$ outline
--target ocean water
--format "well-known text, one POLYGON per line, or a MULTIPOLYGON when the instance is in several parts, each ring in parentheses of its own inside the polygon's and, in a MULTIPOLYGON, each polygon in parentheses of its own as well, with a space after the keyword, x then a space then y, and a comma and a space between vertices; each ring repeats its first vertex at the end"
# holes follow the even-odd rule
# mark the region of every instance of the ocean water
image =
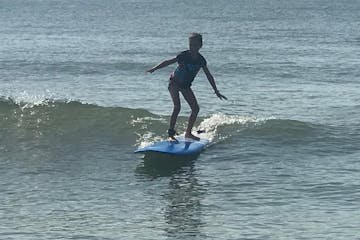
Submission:
MULTIPOLYGON (((360 1, 296 0, 210 0, 204 1, 140 0, 0 0, 0 239, 250 239, 337 239, 360 239, 360 12, 360 1), (188 160, 145 158, 132 152, 137 148, 165 138, 172 105, 167 89, 168 78, 175 65, 147 74, 146 70, 163 60, 171 58, 187 48, 189 32, 201 32, 204 39, 203 54, 220 90, 230 100, 224 101, 217 99, 202 72, 192 85, 200 106, 200 115, 194 129, 204 129, 212 144, 196 158, 188 160)), ((176 129, 182 134, 185 130, 190 109, 184 101, 176 129)))

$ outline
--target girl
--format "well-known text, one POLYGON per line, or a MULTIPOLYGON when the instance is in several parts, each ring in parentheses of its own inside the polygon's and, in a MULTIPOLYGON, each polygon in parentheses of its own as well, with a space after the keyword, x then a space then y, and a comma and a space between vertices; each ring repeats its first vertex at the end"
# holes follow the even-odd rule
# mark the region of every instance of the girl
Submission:
POLYGON ((192 33, 189 38, 189 50, 184 51, 182 52, 174 58, 164 61, 150 69, 146 71, 152 73, 156 70, 163 68, 176 62, 179 64, 170 77, 168 89, 172 98, 174 106, 170 121, 170 126, 168 130, 168 136, 171 141, 176 141, 175 137, 176 131, 174 130, 177 118, 181 108, 179 93, 181 93, 191 108, 191 113, 185 135, 186 138, 190 138, 196 140, 200 140, 198 137, 194 136, 191 132, 199 111, 199 107, 195 96, 191 88, 191 84, 201 67, 202 68, 209 82, 214 90, 216 95, 222 100, 223 99, 227 100, 227 98, 219 92, 216 86, 215 81, 208 68, 207 67, 207 63, 204 57, 198 52, 202 46, 202 36, 197 33, 192 33))

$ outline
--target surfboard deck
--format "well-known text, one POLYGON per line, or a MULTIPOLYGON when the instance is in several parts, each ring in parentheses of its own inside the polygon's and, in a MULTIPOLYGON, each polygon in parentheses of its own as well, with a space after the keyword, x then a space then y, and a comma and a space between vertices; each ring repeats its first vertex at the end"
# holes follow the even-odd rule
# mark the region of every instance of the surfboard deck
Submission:
POLYGON ((190 139, 182 137, 176 137, 177 141, 174 141, 164 140, 145 147, 137 149, 134 153, 160 153, 179 156, 194 155, 199 154, 205 147, 205 146, 209 144, 209 140, 204 138, 200 139, 200 141, 197 141, 190 139))

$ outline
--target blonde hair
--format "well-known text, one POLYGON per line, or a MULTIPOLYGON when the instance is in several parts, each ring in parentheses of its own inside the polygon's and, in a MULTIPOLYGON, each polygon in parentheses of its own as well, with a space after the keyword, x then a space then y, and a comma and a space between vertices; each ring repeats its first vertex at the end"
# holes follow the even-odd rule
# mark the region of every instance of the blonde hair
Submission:
POLYGON ((198 33, 194 32, 190 34, 189 39, 190 40, 194 40, 199 42, 200 44, 200 46, 201 48, 203 43, 202 39, 202 35, 198 33))

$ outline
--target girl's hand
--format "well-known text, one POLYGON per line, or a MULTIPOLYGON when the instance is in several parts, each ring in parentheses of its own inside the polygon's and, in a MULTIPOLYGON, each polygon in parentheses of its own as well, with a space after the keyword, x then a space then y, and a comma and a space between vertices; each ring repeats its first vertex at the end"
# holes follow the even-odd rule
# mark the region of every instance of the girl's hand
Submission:
POLYGON ((224 100, 222 99, 227 100, 228 100, 227 97, 226 97, 223 95, 217 90, 216 89, 215 93, 220 100, 224 100))

